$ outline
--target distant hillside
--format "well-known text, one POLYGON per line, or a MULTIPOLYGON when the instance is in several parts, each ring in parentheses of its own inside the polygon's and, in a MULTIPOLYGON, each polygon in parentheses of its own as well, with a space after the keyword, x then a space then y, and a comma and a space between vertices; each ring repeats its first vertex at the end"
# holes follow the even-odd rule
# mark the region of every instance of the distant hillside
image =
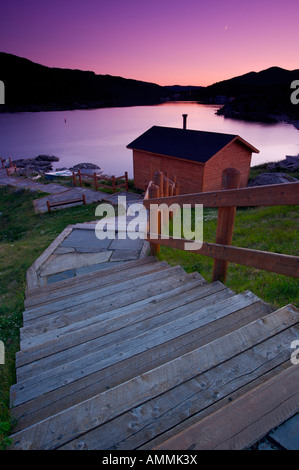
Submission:
POLYGON ((224 104, 222 109, 217 113, 233 118, 269 122, 282 119, 285 117, 291 120, 299 120, 299 105, 295 105, 291 103, 290 97, 293 90, 290 88, 292 81, 299 80, 299 69, 291 71, 276 67, 272 67, 260 72, 252 72, 227 80, 219 82, 193 93, 193 98, 206 102, 224 104))
POLYGON ((76 109, 81 108, 144 105, 160 103, 169 93, 165 88, 156 84, 107 75, 96 75, 94 72, 46 67, 25 59, 6 53, 0 52, 0 79, 5 83, 5 105, 0 106, 1 111, 11 111, 65 109, 76 109))

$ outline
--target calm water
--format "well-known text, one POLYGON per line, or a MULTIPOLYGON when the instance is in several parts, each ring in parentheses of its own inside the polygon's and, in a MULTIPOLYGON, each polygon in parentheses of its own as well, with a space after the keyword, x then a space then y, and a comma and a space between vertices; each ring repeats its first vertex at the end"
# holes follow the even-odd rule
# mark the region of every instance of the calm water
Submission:
POLYGON ((184 102, 172 102, 160 105, 152 106, 54 112, 7 114, 0 114, 0 156, 13 159, 34 157, 40 154, 48 154, 58 156, 61 160, 54 164, 54 170, 58 167, 69 167, 77 163, 86 162, 94 163, 101 167, 105 173, 120 175, 126 171, 133 177, 132 151, 125 148, 135 138, 154 125, 182 128, 182 114, 188 113, 187 128, 192 129, 238 134, 261 151, 259 155, 253 154, 252 165, 272 161, 282 160, 286 155, 297 155, 299 151, 299 131, 289 124, 264 124, 236 121, 215 115, 218 106, 184 102))

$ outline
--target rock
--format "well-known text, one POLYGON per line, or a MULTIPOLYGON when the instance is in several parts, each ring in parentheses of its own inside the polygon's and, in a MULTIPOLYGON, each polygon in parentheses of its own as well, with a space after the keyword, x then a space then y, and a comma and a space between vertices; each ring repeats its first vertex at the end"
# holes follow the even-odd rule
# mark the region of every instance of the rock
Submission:
POLYGON ((72 166, 74 167, 69 168, 70 171, 74 171, 80 169, 100 169, 100 167, 94 164, 90 163, 81 163, 79 164, 72 166))
POLYGON ((299 180, 285 173, 264 173, 253 179, 254 180, 249 181, 248 186, 258 186, 263 185, 280 184, 292 182, 298 182, 299 180))
POLYGON ((58 162, 59 160, 59 158, 55 156, 44 155, 40 155, 36 157, 35 160, 40 161, 54 162, 58 162))

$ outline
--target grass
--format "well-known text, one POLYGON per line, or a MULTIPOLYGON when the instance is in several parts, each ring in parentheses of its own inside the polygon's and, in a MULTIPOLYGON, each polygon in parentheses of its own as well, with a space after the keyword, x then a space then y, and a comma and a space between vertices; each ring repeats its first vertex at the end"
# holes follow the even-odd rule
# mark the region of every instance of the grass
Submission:
POLYGON ((19 348, 19 331, 22 326, 22 313, 24 309, 24 297, 26 285, 26 271, 58 235, 70 224, 95 220, 95 210, 97 203, 84 206, 79 206, 43 214, 35 214, 33 208, 33 200, 44 195, 10 188, 0 188, 0 319, 0 338, 5 344, 5 364, 0 366, 0 442, 4 447, 6 438, 10 430, 9 393, 11 385, 15 383, 15 355, 19 348))
MULTIPOLYGON (((299 206, 280 206, 276 207, 246 208, 237 210, 233 236, 232 245, 241 247, 292 255, 298 255, 299 249, 299 206)), ((226 285, 237 293, 247 290, 251 290, 259 297, 274 307, 279 308, 291 302, 299 308, 299 284, 298 279, 231 263, 229 265, 226 285)), ((197 271, 210 282, 212 274, 213 259, 193 253, 161 246, 159 258, 167 261, 172 265, 180 264, 187 272, 197 271)), ((215 236, 217 224, 217 209, 206 209, 204 211, 203 238, 205 242, 215 242, 215 236)))
MULTIPOLYGON (((12 424, 9 409, 9 389, 15 382, 15 355, 19 348, 19 331, 22 326, 22 313, 24 309, 24 297, 26 286, 26 271, 55 238, 70 224, 94 220, 97 203, 84 206, 79 206, 43 214, 35 214, 33 208, 33 200, 44 195, 6 187, 0 189, 0 339, 5 343, 5 364, 0 366, 0 447, 5 448, 12 424)), ((245 208, 237 211, 232 245, 293 255, 297 255, 299 246, 299 205, 262 208, 245 208)), ((248 289, 277 309, 291 302, 299 308, 299 285, 296 279, 243 266, 230 264, 226 285, 237 293, 248 289)), ((213 259, 161 246, 160 259, 165 260, 171 265, 179 264, 188 272, 198 271, 202 276, 211 281, 213 259)), ((204 241, 214 242, 217 223, 217 210, 207 208, 204 212, 204 241)))

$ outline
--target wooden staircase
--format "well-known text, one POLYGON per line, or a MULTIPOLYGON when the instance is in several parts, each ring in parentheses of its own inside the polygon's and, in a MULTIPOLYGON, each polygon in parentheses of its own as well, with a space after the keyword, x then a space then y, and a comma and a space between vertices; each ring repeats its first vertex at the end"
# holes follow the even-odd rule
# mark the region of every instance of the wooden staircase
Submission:
POLYGON ((152 256, 27 291, 20 349, 16 359, 17 381, 11 390, 11 407, 16 423, 12 437, 14 449, 211 449, 218 448, 241 449, 251 445, 298 410, 299 400, 298 390, 299 368, 291 362, 291 342, 299 338, 298 311, 292 304, 275 311, 249 291, 237 295, 220 282, 207 283, 198 273, 187 274, 180 266, 172 267, 152 256))

